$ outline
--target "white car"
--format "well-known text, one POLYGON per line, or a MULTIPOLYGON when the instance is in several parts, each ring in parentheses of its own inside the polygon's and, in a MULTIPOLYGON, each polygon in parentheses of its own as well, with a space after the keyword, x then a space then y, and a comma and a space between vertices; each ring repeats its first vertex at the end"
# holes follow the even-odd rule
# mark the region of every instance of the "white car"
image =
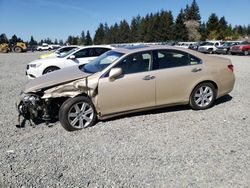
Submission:
POLYGON ((60 69, 76 65, 79 65, 86 64, 97 57, 106 52, 112 49, 114 49, 114 47, 109 46, 105 45, 103 46, 100 45, 96 46, 87 46, 79 48, 75 48, 63 55, 58 57, 41 59, 30 62, 27 66, 26 74, 30 80, 41 76, 50 72, 60 69))
POLYGON ((43 43, 42 45, 37 47, 37 51, 44 51, 49 50, 53 50, 53 46, 46 44, 48 43, 43 43))
POLYGON ((212 54, 213 53, 216 51, 217 47, 221 46, 222 44, 222 42, 220 41, 210 41, 208 42, 204 45, 200 46, 198 49, 199 52, 212 54))
POLYGON ((40 59, 46 58, 57 57, 61 56, 65 54, 71 50, 75 48, 80 48, 80 46, 72 45, 70 46, 65 46, 60 48, 53 52, 45 53, 47 54, 42 54, 40 57, 40 59))
POLYGON ((194 45, 195 44, 197 43, 195 42, 178 42, 178 44, 174 46, 183 48, 187 49, 194 45))

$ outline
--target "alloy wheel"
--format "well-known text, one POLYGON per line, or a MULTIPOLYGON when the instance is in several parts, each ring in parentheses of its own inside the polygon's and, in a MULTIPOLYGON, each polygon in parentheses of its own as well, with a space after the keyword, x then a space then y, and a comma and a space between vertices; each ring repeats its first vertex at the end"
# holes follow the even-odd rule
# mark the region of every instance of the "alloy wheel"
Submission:
POLYGON ((212 88, 211 88, 208 86, 203 86, 199 88, 196 92, 194 96, 194 100, 197 106, 201 107, 203 108, 208 106, 213 100, 213 92, 212 88))
POLYGON ((71 126, 77 128, 77 129, 82 128, 88 127, 91 122, 93 121, 94 115, 94 111, 93 109, 88 103, 84 102, 78 102, 70 108, 68 115, 68 120, 71 126))

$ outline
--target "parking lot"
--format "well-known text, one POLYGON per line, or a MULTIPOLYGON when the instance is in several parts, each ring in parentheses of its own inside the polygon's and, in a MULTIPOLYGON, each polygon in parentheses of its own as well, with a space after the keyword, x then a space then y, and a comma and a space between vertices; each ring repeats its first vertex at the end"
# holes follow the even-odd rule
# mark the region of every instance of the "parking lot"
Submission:
POLYGON ((16 127, 17 121, 17 112, 15 108, 15 102, 22 88, 28 80, 25 75, 25 68, 27 63, 38 58, 41 52, 16 54, 14 53, 0 54, 0 128, 0 187, 10 186, 15 187, 25 186, 58 187, 114 187, 121 186, 128 187, 132 186, 139 187, 245 187, 249 187, 250 181, 250 56, 221 56, 231 59, 235 68, 236 84, 232 93, 218 100, 213 108, 203 111, 194 111, 186 106, 180 106, 140 113, 101 122, 93 127, 77 132, 66 132, 59 123, 55 123, 51 128, 42 123, 34 128, 27 126, 21 129, 16 127))

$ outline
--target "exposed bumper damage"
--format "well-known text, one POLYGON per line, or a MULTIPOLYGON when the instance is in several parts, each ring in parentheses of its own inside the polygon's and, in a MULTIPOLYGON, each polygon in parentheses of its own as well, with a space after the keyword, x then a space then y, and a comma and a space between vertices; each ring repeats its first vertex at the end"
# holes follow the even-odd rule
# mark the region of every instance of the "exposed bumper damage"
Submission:
POLYGON ((24 122, 28 120, 33 127, 37 120, 44 121, 48 124, 52 120, 58 118, 59 109, 63 102, 69 98, 72 98, 79 95, 84 94, 88 95, 94 102, 95 100, 96 92, 95 92, 97 83, 91 86, 93 87, 89 87, 86 85, 92 85, 88 84, 87 77, 79 80, 49 88, 49 89, 42 90, 32 93, 21 93, 21 94, 16 104, 17 109, 19 113, 18 120, 19 125, 22 125, 24 120, 24 122), (21 122, 21 117, 25 118, 21 122))

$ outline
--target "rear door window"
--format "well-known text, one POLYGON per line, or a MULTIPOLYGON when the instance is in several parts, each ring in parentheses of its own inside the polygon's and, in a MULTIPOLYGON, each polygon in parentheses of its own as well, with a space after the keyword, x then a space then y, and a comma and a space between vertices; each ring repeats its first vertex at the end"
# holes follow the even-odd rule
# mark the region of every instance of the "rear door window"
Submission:
POLYGON ((192 55, 181 51, 175 50, 159 50, 154 52, 154 56, 155 56, 154 60, 153 69, 160 69, 171 68, 180 67, 184 66, 201 64, 202 63, 200 59, 192 55))
POLYGON ((154 63, 154 69, 159 69, 172 68, 176 67, 185 66, 189 64, 189 58, 187 53, 182 52, 174 50, 159 50, 154 54, 156 55, 154 63))
POLYGON ((89 57, 89 49, 83 49, 79 51, 74 54, 76 58, 82 58, 89 57))

